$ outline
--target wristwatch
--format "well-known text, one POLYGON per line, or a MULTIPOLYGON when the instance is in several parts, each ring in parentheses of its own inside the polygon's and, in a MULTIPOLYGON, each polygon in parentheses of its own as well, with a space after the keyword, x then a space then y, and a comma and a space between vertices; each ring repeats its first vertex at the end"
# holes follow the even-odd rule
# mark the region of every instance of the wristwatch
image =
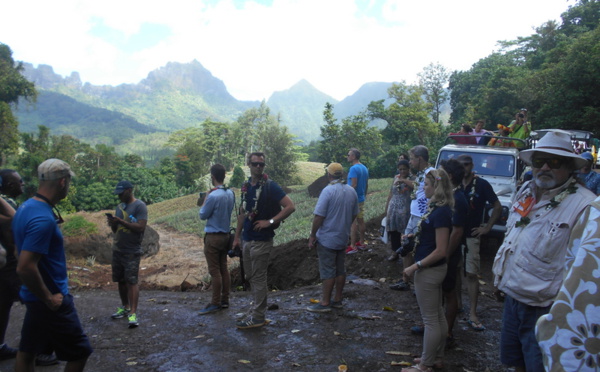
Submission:
POLYGON ((271 225, 275 223, 274 219, 270 219, 269 222, 271 225))

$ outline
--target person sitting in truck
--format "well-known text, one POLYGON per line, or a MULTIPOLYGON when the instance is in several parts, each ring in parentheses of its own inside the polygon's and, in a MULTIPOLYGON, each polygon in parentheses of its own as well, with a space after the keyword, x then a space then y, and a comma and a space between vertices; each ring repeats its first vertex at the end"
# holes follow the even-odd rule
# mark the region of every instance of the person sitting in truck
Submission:
POLYGON ((512 132, 511 128, 498 123, 497 127, 499 131, 497 136, 494 137, 489 141, 488 146, 507 147, 515 147, 514 141, 501 137, 509 137, 512 132))
POLYGON ((456 144, 469 145, 473 145, 477 144, 476 138, 475 136, 471 137, 472 131, 472 127, 468 124, 461 124, 461 128, 459 132, 453 133, 449 133, 449 136, 453 138, 456 144))

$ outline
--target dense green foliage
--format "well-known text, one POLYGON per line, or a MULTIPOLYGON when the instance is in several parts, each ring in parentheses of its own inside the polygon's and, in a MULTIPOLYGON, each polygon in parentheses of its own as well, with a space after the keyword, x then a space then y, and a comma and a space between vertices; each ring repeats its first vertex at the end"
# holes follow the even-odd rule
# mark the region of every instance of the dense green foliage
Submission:
POLYGON ((18 122, 13 115, 11 108, 11 104, 16 105, 22 97, 27 100, 35 101, 37 94, 34 84, 26 80, 21 74, 23 70, 22 62, 16 63, 12 57, 12 51, 7 45, 0 43, 0 144, 0 166, 4 164, 6 157, 10 154, 14 154, 18 148, 18 122))
POLYGON ((502 50, 480 60, 467 71, 455 71, 450 78, 452 115, 449 120, 455 124, 473 121, 480 118, 486 119, 490 130, 498 123, 508 124, 513 118, 515 113, 523 106, 529 110, 528 117, 535 129, 549 128, 580 129, 592 131, 597 135, 600 121, 600 93, 597 88, 600 84, 600 0, 581 0, 561 15, 562 24, 550 21, 538 27, 533 35, 502 43, 502 50))

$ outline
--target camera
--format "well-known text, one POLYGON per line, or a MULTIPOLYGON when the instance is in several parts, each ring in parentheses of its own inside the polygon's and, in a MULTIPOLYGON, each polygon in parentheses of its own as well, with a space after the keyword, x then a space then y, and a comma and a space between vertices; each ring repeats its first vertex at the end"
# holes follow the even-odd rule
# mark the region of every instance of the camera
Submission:
POLYGON ((412 236, 411 237, 403 239, 401 248, 399 248, 396 252, 400 254, 401 257, 405 257, 414 250, 415 246, 415 238, 416 237, 412 236))
POLYGON ((231 258, 238 257, 242 258, 242 251, 240 247, 239 246, 231 248, 228 252, 228 256, 231 258))
POLYGON ((524 114, 520 113, 518 115, 519 118, 524 118, 524 114))

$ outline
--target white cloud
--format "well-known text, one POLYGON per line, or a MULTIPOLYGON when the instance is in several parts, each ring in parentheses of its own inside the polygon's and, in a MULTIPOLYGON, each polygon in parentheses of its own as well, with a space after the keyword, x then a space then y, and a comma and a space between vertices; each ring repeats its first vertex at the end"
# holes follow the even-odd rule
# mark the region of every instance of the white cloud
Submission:
POLYGON ((9 45, 13 49, 15 59, 37 64, 42 63, 52 65, 56 72, 65 75, 78 70, 83 80, 96 84, 134 83, 147 76, 150 71, 165 65, 168 61, 187 62, 196 59, 216 76, 224 81, 229 91, 238 99, 267 99, 273 91, 286 89, 301 79, 306 79, 322 91, 338 99, 354 93, 362 84, 372 81, 415 81, 417 73, 431 62, 439 62, 449 68, 464 70, 493 51, 498 40, 510 40, 533 33, 533 28, 550 19, 557 19, 569 4, 564 0, 543 0, 491 2, 471 0, 436 0, 424 2, 401 0, 377 0, 352 2, 347 0, 273 0, 269 6, 247 0, 241 7, 239 1, 225 0, 210 4, 192 0, 177 0, 169 3, 137 0, 107 0, 100 2, 67 0, 56 3, 40 0, 14 1, 4 5, 0 20, 0 41, 9 45), (171 32, 153 46, 135 51, 124 49, 142 28, 143 23, 167 26, 171 32), (98 23, 122 36, 116 41, 96 35, 98 23))

